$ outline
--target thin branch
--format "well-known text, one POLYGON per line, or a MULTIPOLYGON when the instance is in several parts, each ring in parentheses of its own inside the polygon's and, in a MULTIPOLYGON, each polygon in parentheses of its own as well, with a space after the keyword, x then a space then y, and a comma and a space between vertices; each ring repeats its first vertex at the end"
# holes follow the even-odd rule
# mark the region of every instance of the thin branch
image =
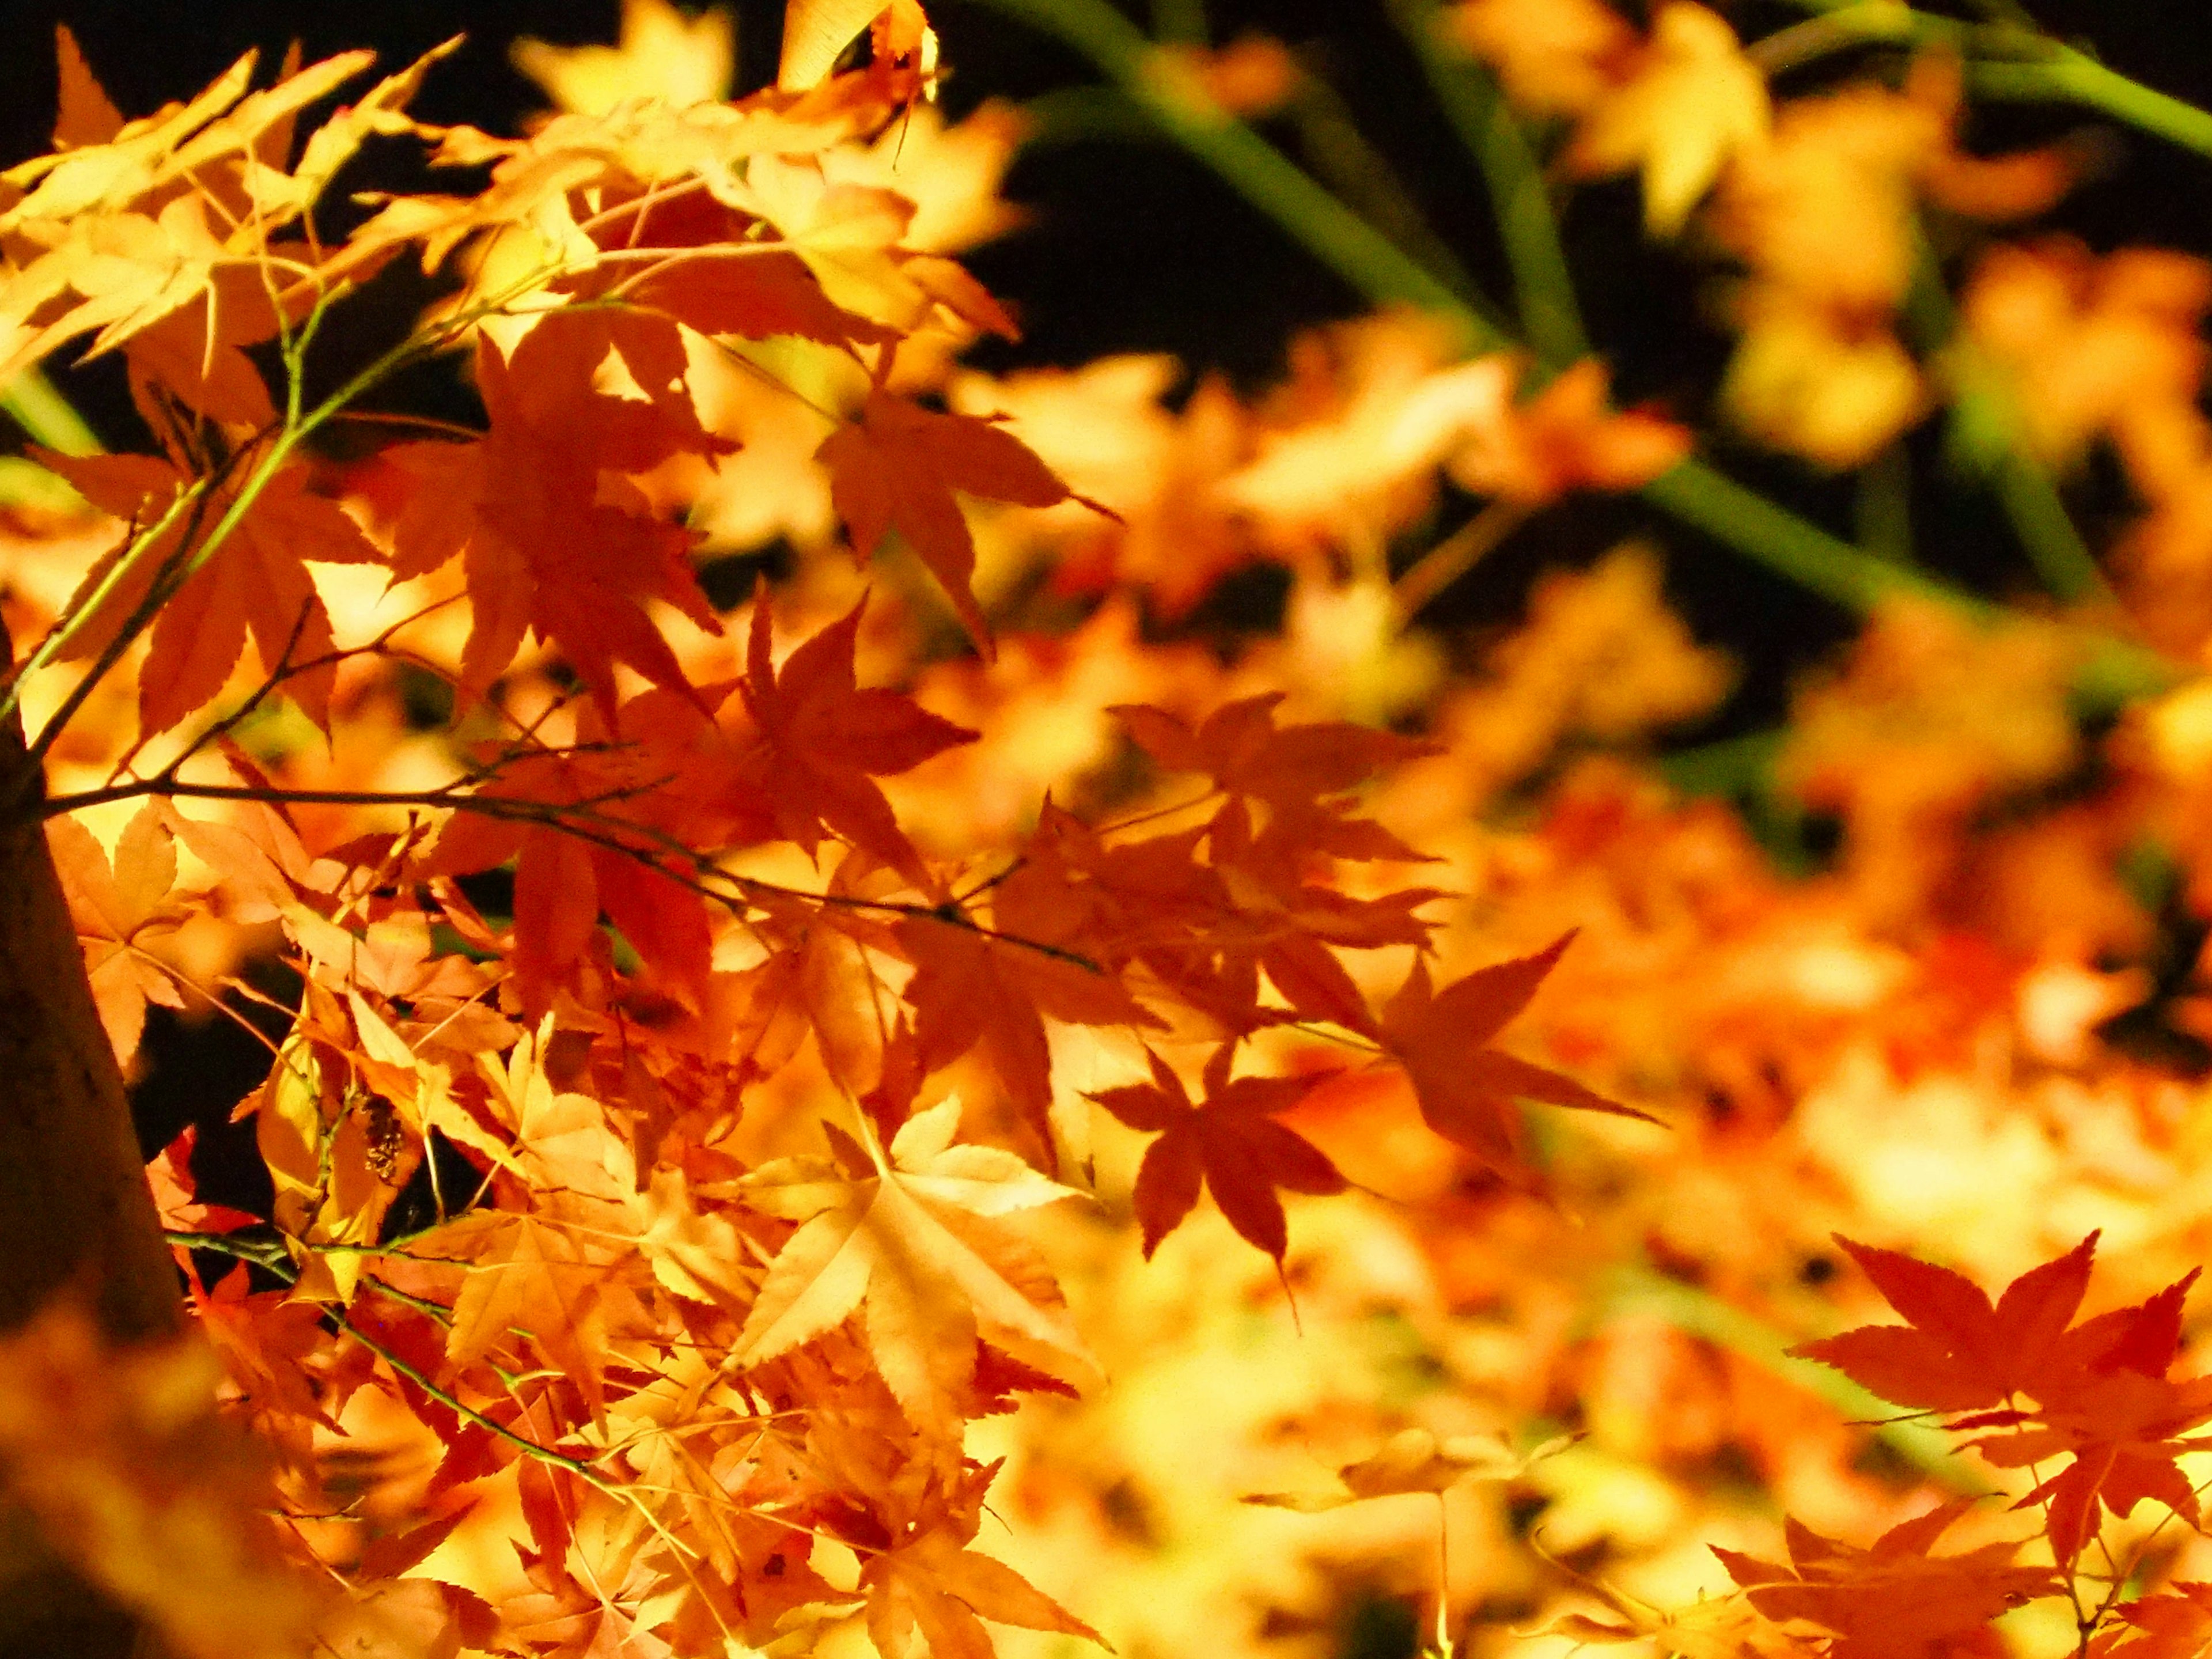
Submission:
POLYGON ((1528 521, 1535 510, 1534 505, 1500 497, 1428 551, 1392 584, 1393 605, 1401 628, 1413 621, 1431 602, 1528 521))

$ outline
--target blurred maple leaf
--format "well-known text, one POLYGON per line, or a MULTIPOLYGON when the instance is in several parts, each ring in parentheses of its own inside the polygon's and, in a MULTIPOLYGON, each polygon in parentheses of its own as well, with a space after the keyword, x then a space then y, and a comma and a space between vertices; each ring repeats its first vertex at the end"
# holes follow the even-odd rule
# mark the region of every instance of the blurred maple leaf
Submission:
POLYGON ((1250 1494, 1243 1502, 1316 1514, 1370 1498, 1417 1493, 1438 1494, 1469 1480, 1510 1481, 1522 1478, 1533 1464, 1572 1443, 1570 1437, 1557 1437, 1522 1455, 1498 1438, 1472 1435, 1455 1435, 1441 1441, 1428 1429, 1414 1425, 1401 1431, 1372 1455, 1343 1466, 1338 1473, 1345 1490, 1338 1492, 1250 1494))
POLYGON ((657 99, 678 106, 727 98, 734 74, 735 22, 727 9, 714 5, 691 17, 665 0, 623 0, 617 45, 561 47, 528 36, 516 40, 509 52, 515 68, 538 83, 559 109, 586 116, 600 115, 630 98, 657 99))
POLYGON ((1960 1555, 1937 1557, 1928 1553, 1936 1539, 1972 1506, 1973 1499, 1960 1499, 1893 1528, 1864 1550, 1822 1537, 1792 1519, 1785 1522, 1791 1565, 1788 1569, 1714 1546, 1714 1552, 1759 1610, 1776 1620, 1804 1619, 1835 1634, 1826 1647, 1832 1659, 1913 1659, 1936 1650, 1973 1651, 1973 1638, 1993 1619, 2024 1599, 2052 1592, 2052 1576, 2048 1569, 2009 1565, 2018 1544, 1992 1543, 1960 1555))
POLYGON ((1655 12, 1649 39, 1622 79, 1597 100, 1580 123, 1565 159, 1575 170, 1594 177, 1637 167, 1641 172, 1647 227, 1654 235, 1674 237, 1735 155, 1765 140, 1771 114, 1764 76, 1745 57, 1734 30, 1718 15, 1689 0, 1668 0, 1655 12))

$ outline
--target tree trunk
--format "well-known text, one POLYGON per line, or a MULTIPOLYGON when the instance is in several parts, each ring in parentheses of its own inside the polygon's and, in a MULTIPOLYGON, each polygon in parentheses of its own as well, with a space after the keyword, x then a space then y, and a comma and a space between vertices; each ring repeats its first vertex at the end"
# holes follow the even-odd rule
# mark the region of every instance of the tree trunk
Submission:
MULTIPOLYGON (((176 1332, 185 1317, 178 1279, 147 1185, 120 1073, 96 1011, 84 963, 40 820, 18 810, 0 819, 0 1334, 19 1328, 59 1293, 82 1296, 109 1339, 118 1343, 156 1339, 176 1332)), ((33 1521, 15 1504, 0 1503, 0 1659, 122 1659, 134 1651, 135 1623, 39 1545, 33 1521)), ((17 718, 0 730, 0 802, 36 802, 44 793, 33 775, 17 718)), ((7 660, 5 631, 0 631, 0 661, 7 660)))

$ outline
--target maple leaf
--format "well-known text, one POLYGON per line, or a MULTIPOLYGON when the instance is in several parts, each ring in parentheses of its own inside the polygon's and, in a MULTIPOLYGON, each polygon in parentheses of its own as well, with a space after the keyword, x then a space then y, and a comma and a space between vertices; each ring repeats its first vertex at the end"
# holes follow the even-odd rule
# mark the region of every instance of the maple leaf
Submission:
POLYGON ((156 805, 149 802, 131 818, 119 838, 112 864, 94 836, 74 817, 58 817, 46 822, 46 836, 82 949, 95 1002, 118 1061, 127 1065, 137 1048, 149 1000, 175 1009, 185 1006, 181 992, 161 966, 144 955, 146 943, 177 928, 190 913, 176 887, 178 871, 174 840, 156 805))
POLYGON ((864 1560, 858 1583, 867 1596, 866 1620, 870 1638, 884 1659, 992 1659, 994 1650, 981 1620, 1080 1637, 1103 1644, 1103 1638, 1005 1564, 963 1546, 963 1538, 945 1529, 932 1529, 864 1560))
POLYGON ((864 29, 871 32, 872 76, 883 81, 893 101, 903 101, 928 91, 935 68, 936 39, 917 0, 787 0, 776 86, 787 91, 806 91, 827 78, 845 51, 864 29))
POLYGON ((1123 720, 1135 741, 1162 767, 1169 771, 1206 773, 1225 792, 1250 797, 1279 809, 1293 809, 1351 789, 1389 764, 1437 752, 1431 744, 1345 721, 1322 721, 1277 727, 1273 712, 1285 699, 1278 691, 1232 702, 1214 709, 1194 732, 1166 711, 1139 705, 1117 705, 1108 710, 1123 720))
POLYGON ((1020 441, 989 421, 970 416, 933 412, 886 390, 872 389, 855 421, 841 426, 820 446, 816 458, 831 471, 833 502, 863 561, 875 554, 884 537, 895 530, 935 575, 981 653, 992 655, 989 630, 969 585, 975 558, 973 538, 953 491, 1039 508, 1072 499, 1067 486, 1020 441))
POLYGON ((690 566, 690 532, 653 518, 627 475, 644 471, 682 448, 714 450, 716 441, 674 421, 653 401, 611 396, 594 389, 594 373, 613 346, 610 332, 593 313, 558 311, 541 318, 508 356, 485 337, 477 353, 478 382, 491 422, 486 437, 465 445, 425 443, 398 446, 384 458, 414 483, 416 506, 394 525, 395 574, 422 574, 461 555, 474 617, 462 660, 463 684, 480 696, 512 661, 529 629, 559 646, 604 710, 616 711, 615 664, 626 663, 659 686, 688 688, 681 666, 646 606, 653 599, 668 603, 710 634, 721 626, 690 566))
POLYGON ((1600 102, 1619 82, 1621 64, 1634 59, 1638 42, 1626 21, 1602 0, 1552 0, 1533 6, 1522 0, 1462 0, 1446 20, 1449 37, 1492 64, 1513 101, 1534 112, 1547 114, 1583 114, 1600 102))
MULTIPOLYGON (((382 557, 337 502, 312 492, 308 466, 294 462, 269 477, 239 523, 164 604, 151 629, 149 652, 139 674, 141 730, 149 735, 171 729, 219 694, 240 661, 249 630, 266 674, 283 674, 284 690, 318 726, 328 729, 336 668, 331 619, 306 562, 373 563, 382 557)), ((93 504, 131 523, 158 520, 191 481, 174 463, 143 455, 66 457, 41 450, 40 463, 63 476, 93 504)), ((100 590, 122 563, 128 543, 92 566, 79 590, 85 617, 63 655, 79 660, 103 649, 144 600, 168 561, 185 552, 179 523, 135 556, 103 594, 100 590)))
POLYGON ((750 1207, 801 1224, 775 1259, 732 1351, 734 1364, 756 1368, 821 1335, 860 1309, 870 1350, 887 1384, 916 1427, 944 1433, 955 1430, 974 1379, 978 1335, 1024 1364, 1064 1381, 1086 1381, 1096 1370, 1042 1261, 998 1218, 1075 1195, 1000 1148, 953 1144, 960 1106, 951 1098, 908 1120, 884 1155, 861 1148, 829 1125, 835 1158, 805 1156, 779 1160, 741 1179, 738 1188, 750 1207))
POLYGON ((679 107, 727 97, 734 71, 734 22, 727 9, 711 7, 693 19, 665 0, 623 0, 617 46, 558 46, 526 36, 514 42, 509 54, 514 67, 538 84, 562 110, 588 116, 604 114, 629 98, 656 98, 679 107))
POLYGON ((1163 1022, 1139 1005, 1116 975, 1083 956, 1065 928, 1070 915, 1063 906, 1024 903, 1036 884, 1009 880, 995 894, 996 938, 967 924, 921 918, 902 921, 894 931, 896 947, 916 968, 903 995, 915 1015, 915 1035, 925 1068, 935 1071, 978 1047, 1048 1165, 1056 1156, 1049 1115, 1052 1100, 1051 1056, 1043 1018, 1078 1025, 1158 1027, 1163 1022))
POLYGON ((2192 1659, 2212 1641, 2212 1583, 2174 1582, 2166 1592, 2122 1603, 2112 1611, 2122 1626, 2106 1628, 2095 1638, 2087 1650, 2091 1659, 2114 1659, 2115 1655, 2129 1659, 2192 1659))
POLYGON ((1651 35, 1630 77, 1604 96, 1581 124, 1568 155, 1569 165, 1588 174, 1603 174, 1638 166, 1642 173, 1647 226, 1654 235, 1674 236, 1735 151, 1764 139, 1770 118, 1765 78, 1745 57, 1735 33, 1720 15, 1688 0, 1668 0, 1654 16, 1651 35))
POLYGON ((1911 1326, 1863 1328, 1791 1351, 1837 1366, 1896 1403, 1948 1413, 1965 1412, 1952 1429, 1991 1431, 1968 1443, 1997 1466, 2030 1468, 2053 1456, 2071 1455, 2073 1462, 2040 1483, 2014 1507, 2044 1504, 2052 1549, 2062 1564, 2070 1564, 2094 1534, 2098 1504, 2124 1517, 2148 1497, 2195 1523, 2198 1499, 2174 1459, 2212 1442, 2184 1432, 2212 1420, 2212 1377, 2174 1383, 2165 1377, 2179 1349, 2181 1308, 2196 1271, 2145 1301, 2067 1328, 2087 1285, 2098 1235, 2094 1232, 2072 1251, 2018 1278, 1995 1305, 1964 1277, 1924 1262, 1838 1239, 1911 1326))
POLYGON ((1433 990, 1425 964, 1418 959, 1406 983, 1382 1012, 1383 1046, 1404 1066, 1425 1120, 1434 1131, 1474 1154, 1486 1167, 1510 1179, 1525 1175, 1522 1127, 1515 1101, 1526 1099, 1654 1122, 1650 1114, 1611 1101, 1565 1076, 1486 1046, 1490 1039, 1523 1009, 1575 935, 1570 931, 1541 952, 1474 971, 1439 990, 1433 990))
POLYGON ((495 1353, 512 1356, 519 1333, 596 1401, 603 1398, 606 1323, 599 1291, 606 1271, 567 1229, 533 1215, 489 1212, 465 1218, 425 1240, 425 1252, 457 1254, 470 1249, 469 1269, 453 1307, 445 1358, 457 1368, 495 1353))
POLYGON ((2027 1599, 2051 1593, 2056 1585, 2050 1569, 2009 1565, 2020 1546, 1999 1541, 1959 1555, 1936 1557, 1928 1553, 1942 1534, 1973 1506, 1975 1500, 1965 1498, 1893 1527, 1863 1551, 1823 1537, 1790 1518, 1784 1522, 1791 1565, 1786 1568, 1715 1546, 1714 1552, 1758 1610, 1776 1620, 1803 1619, 1835 1633, 1831 1659, 1920 1659, 1935 1652, 1977 1650, 1971 1638, 1994 1618, 2027 1599))
POLYGON ((644 977, 696 1008, 705 1002, 712 947, 706 898, 682 877, 682 862, 629 830, 629 823, 651 823, 653 802, 635 797, 642 787, 635 756, 544 756, 517 757, 475 794, 482 802, 545 810, 504 816, 492 811, 459 811, 441 827, 435 848, 420 866, 424 873, 464 875, 514 862, 515 872, 512 963, 526 1013, 541 1014, 556 987, 567 983, 585 957, 602 912, 642 957, 644 977), (629 815, 587 839, 562 826, 556 809, 564 804, 610 800, 629 815))
POLYGON ((7 183, 23 188, 0 216, 0 234, 29 255, 0 283, 0 380, 82 333, 98 329, 91 355, 143 340, 166 323, 190 323, 170 332, 169 368, 197 361, 199 373, 178 375, 168 389, 198 404, 197 383, 218 373, 233 387, 258 380, 237 348, 270 338, 285 318, 295 320, 342 280, 368 275, 379 251, 345 249, 325 258, 310 241, 276 242, 276 234, 311 210, 334 173, 370 134, 415 131, 400 110, 431 64, 459 44, 450 40, 329 119, 311 136, 293 173, 283 169, 297 116, 370 64, 373 53, 355 51, 302 69, 295 51, 274 86, 248 94, 257 57, 249 52, 194 100, 124 124, 63 29, 62 104, 54 152, 9 170, 7 183), (194 349, 178 349, 188 332, 194 349))
POLYGON ((1322 1076, 1229 1078, 1236 1045, 1224 1044, 1206 1066, 1204 1102, 1194 1104, 1179 1076, 1155 1054, 1146 1051, 1154 1082, 1096 1092, 1088 1097, 1131 1128, 1157 1133, 1139 1166, 1133 1194, 1146 1258, 1192 1210, 1203 1188, 1210 1190, 1233 1230, 1280 1265, 1287 1246, 1286 1222, 1277 1189, 1324 1195, 1346 1190, 1346 1180, 1325 1154, 1275 1118, 1323 1079, 1322 1076))
POLYGON ((1578 487, 1616 490, 1640 488, 1688 457, 1693 442, 1687 429, 1651 414, 1613 411, 1607 407, 1607 371, 1595 359, 1586 359, 1565 370, 1528 402, 1504 411, 1498 420, 1470 423, 1464 443, 1445 462, 1453 480, 1471 491, 1525 502, 1546 502, 1578 487))
POLYGON ((197 1182, 191 1169, 191 1158, 198 1138, 198 1125, 189 1125, 147 1165, 148 1179, 165 1228, 184 1231, 222 1232, 260 1224, 261 1218, 231 1206, 204 1202, 197 1197, 197 1182))
POLYGON ((975 741, 980 734, 931 714, 901 692, 857 687, 854 659, 866 599, 792 651, 778 675, 771 658, 772 614, 764 592, 755 602, 741 694, 768 752, 769 772, 762 780, 778 826, 785 836, 813 853, 826 827, 921 886, 928 885, 927 873, 873 777, 900 774, 950 747, 975 741))
POLYGON ((148 1617, 175 1652, 268 1659, 307 1650, 316 1595, 313 1580, 285 1559, 264 1511, 272 1497, 265 1468, 235 1426, 218 1417, 215 1393, 221 1369, 207 1344, 195 1336, 120 1346, 101 1334, 89 1312, 64 1298, 0 1343, 0 1448, 7 1457, 14 1499, 34 1519, 43 1544, 125 1606, 148 1617))
POLYGON ((2039 1397, 2092 1357, 2066 1331, 2087 1286, 2098 1233, 2093 1232, 2072 1250, 2018 1277, 1993 1304, 1979 1286, 1952 1270, 1840 1237, 1837 1241, 1909 1324, 1863 1327, 1795 1347, 1791 1353, 1837 1367, 1885 1401, 1912 1409, 1957 1413, 1995 1407, 2016 1393, 2039 1397))
POLYGON ((1339 1468, 1342 1492, 1248 1494, 1242 1502, 1315 1514, 1371 1498, 1419 1492, 1439 1495, 1468 1480, 1510 1481, 1522 1479, 1533 1465, 1571 1443, 1571 1437, 1559 1437, 1520 1455, 1498 1437, 1471 1435, 1453 1436, 1441 1441, 1430 1430, 1414 1425, 1401 1431, 1374 1454, 1339 1468))

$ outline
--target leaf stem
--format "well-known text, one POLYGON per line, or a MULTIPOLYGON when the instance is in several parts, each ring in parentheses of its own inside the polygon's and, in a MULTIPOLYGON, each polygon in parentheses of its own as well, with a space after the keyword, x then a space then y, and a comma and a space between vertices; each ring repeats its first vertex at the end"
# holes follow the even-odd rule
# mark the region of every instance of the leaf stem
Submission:
POLYGON ((2184 149, 2212 158, 2212 113, 2116 72, 2072 48, 2061 46, 2050 60, 2022 62, 1976 61, 1969 66, 1968 86, 1974 94, 1994 99, 2074 103, 2104 113, 2184 149))

